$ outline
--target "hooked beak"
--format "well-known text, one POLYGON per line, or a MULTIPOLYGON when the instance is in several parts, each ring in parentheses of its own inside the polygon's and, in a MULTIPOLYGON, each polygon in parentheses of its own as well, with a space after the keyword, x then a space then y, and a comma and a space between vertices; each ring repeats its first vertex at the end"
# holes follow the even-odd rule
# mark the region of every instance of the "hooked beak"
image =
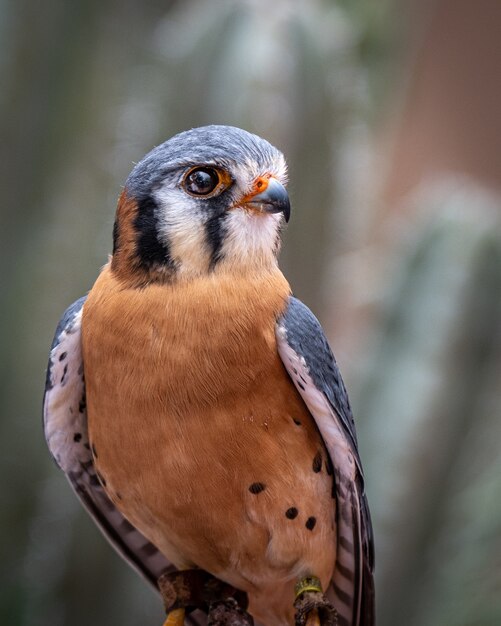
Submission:
POLYGON ((284 186, 274 178, 271 177, 266 180, 267 186, 263 191, 253 194, 246 200, 245 204, 264 212, 269 213, 283 213, 286 223, 290 218, 290 202, 288 194, 284 186))

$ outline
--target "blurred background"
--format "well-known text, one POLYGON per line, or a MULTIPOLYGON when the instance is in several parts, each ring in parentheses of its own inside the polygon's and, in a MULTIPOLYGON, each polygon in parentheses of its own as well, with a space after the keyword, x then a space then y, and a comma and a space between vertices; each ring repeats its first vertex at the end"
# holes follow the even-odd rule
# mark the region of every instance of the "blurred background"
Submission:
POLYGON ((7 626, 161 625, 163 612, 155 595, 111 550, 79 505, 62 475, 50 461, 41 430, 41 406, 48 349, 62 310, 91 287, 109 252, 116 199, 129 170, 149 149, 180 130, 209 123, 235 124, 264 136, 283 150, 289 160, 293 214, 280 262, 296 293, 319 316, 334 348, 349 390, 356 418, 375 530, 379 625, 386 626, 487 626, 501 623, 501 195, 501 3, 497 0, 241 0, 164 0, 8 1, 0 2, 2 199, 0 238, 1 335, 0 418, 0 624, 7 626))

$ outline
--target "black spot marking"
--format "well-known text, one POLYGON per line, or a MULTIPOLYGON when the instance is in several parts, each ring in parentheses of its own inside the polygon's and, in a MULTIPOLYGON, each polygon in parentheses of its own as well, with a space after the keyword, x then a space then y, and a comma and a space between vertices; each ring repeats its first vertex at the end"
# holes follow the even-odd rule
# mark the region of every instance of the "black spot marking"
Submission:
POLYGON ((97 451, 95 446, 93 443, 91 447, 93 456, 97 459, 98 457, 97 451))
POLYGON ((249 490, 252 494, 258 494, 265 490, 266 485, 260 482, 257 482, 250 485, 249 490))
POLYGON ((312 516, 308 518, 305 524, 305 526, 308 530, 312 531, 314 528, 316 524, 316 518, 312 516))
POLYGON ((82 438, 82 434, 80 433, 75 433, 73 439, 74 442, 80 442, 82 438))
POLYGON ((68 371, 68 364, 64 365, 63 374, 60 380, 61 385, 64 382, 66 375, 68 371))
POLYGON ((292 507, 288 509, 285 514, 288 519, 292 519, 291 520, 296 518, 298 514, 298 510, 296 507, 292 507))
POLYGON ((67 356, 67 352, 66 351, 62 353, 61 354, 59 357, 59 361, 63 361, 66 357, 67 356))
POLYGON ((79 412, 82 413, 85 411, 86 407, 86 399, 85 394, 80 401, 79 404, 79 412))
POLYGON ((321 471, 322 467, 322 457, 321 452, 317 452, 313 460, 312 466, 313 472, 318 473, 321 471))
POLYGON ((89 443, 84 443, 84 447, 88 450, 90 450, 90 446, 89 443))
POLYGON ((295 418, 292 418, 295 424, 299 426, 303 425, 302 424, 301 421, 295 418))
POLYGON ((303 384, 298 380, 297 379, 297 384, 300 389, 304 391, 305 391, 305 388, 303 384))

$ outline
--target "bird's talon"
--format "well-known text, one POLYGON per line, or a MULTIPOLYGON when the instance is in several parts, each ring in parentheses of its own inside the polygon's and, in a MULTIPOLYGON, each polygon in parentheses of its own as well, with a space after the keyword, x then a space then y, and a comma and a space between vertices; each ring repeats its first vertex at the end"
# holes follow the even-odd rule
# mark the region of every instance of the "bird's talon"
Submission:
POLYGON ((312 609, 308 614, 306 620, 306 626, 321 626, 321 624, 319 614, 317 609, 312 609))
POLYGON ((228 599, 215 602, 210 605, 208 616, 208 626, 253 626, 254 622, 252 616, 239 606, 237 602, 234 598, 228 598, 228 599))
POLYGON ((170 612, 169 612, 163 625, 164 626, 184 626, 185 609, 176 609, 170 612))
POLYGON ((216 578, 207 572, 199 569, 194 569, 164 573, 158 580, 158 586, 162 596, 167 614, 164 626, 183 626, 184 622, 185 611, 200 609, 208 614, 208 624, 212 626, 253 626, 252 617, 245 612, 248 602, 247 594, 216 578))
POLYGON ((337 616, 337 612, 321 591, 304 591, 295 599, 294 606, 296 610, 295 621, 295 626, 337 626, 338 622, 337 616))

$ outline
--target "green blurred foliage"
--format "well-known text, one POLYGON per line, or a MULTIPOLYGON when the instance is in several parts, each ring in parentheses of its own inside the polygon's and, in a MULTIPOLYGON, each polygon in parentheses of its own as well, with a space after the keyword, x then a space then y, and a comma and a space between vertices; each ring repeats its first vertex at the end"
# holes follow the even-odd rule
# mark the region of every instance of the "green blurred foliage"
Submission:
POLYGON ((469 180, 448 179, 438 184, 428 184, 411 198, 406 221, 398 226, 398 243, 385 260, 386 293, 382 296, 380 322, 359 383, 356 405, 373 517, 377 531, 379 612, 383 625, 493 625, 499 623, 501 603, 496 590, 501 588, 500 546, 501 535, 500 413, 501 335, 501 198, 485 192, 469 180))

